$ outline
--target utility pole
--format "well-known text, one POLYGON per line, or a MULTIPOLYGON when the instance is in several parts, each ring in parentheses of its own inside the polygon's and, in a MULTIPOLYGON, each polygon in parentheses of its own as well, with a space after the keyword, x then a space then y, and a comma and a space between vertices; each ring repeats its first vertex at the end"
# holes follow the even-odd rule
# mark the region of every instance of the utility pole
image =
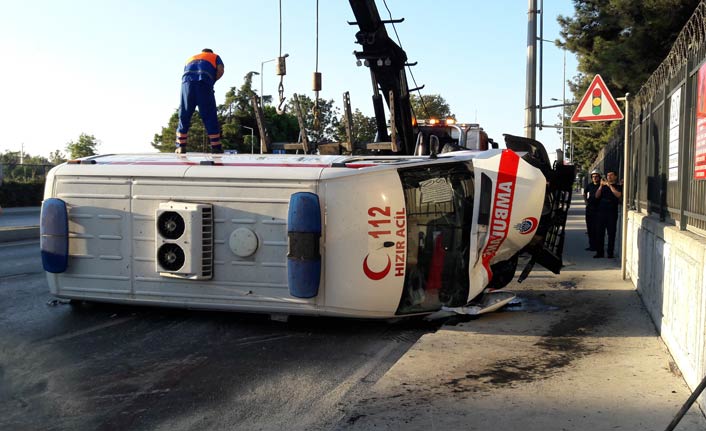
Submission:
MULTIPOLYGON (((564 130, 566 115, 566 48, 563 51, 563 69, 562 92, 562 104, 564 105, 562 108, 562 131, 561 135, 562 145, 562 151, 565 155, 565 148, 566 144, 565 137, 565 128, 564 130)), ((573 164, 573 158, 572 161, 573 164)))
POLYGON ((528 0, 528 20, 527 43, 527 60, 526 79, 525 124, 525 137, 535 140, 536 112, 536 76, 537 62, 536 58, 537 42, 537 0, 528 0))
POLYGON ((24 145, 25 144, 21 143, 20 160, 20 164, 24 164, 24 145))

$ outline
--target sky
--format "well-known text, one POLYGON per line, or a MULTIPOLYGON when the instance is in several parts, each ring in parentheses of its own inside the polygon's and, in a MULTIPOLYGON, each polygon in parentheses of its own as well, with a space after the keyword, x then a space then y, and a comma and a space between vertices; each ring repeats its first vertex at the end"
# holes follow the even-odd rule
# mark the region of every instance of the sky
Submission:
MULTIPOLYGON (((230 87, 240 87, 247 72, 264 72, 252 82, 257 91, 262 83, 265 95, 277 95, 279 80, 275 73, 275 62, 266 62, 282 54, 289 54, 284 82, 285 97, 297 93, 313 97, 311 84, 316 65, 316 0, 281 0, 282 30, 280 47, 279 0, 224 0, 220 1, 144 0, 44 0, 22 1, 0 0, 0 50, 3 54, 0 82, 4 82, 0 106, 0 119, 3 129, 0 152, 24 150, 25 154, 47 156, 85 133, 96 137, 99 153, 155 152, 150 143, 178 106, 181 76, 185 59, 207 47, 219 54, 225 63, 225 76, 215 84, 216 102, 221 103, 230 87)), ((386 0, 393 17, 406 19, 395 27, 410 62, 419 62, 412 70, 417 85, 425 85, 422 94, 440 94, 449 104, 458 121, 479 123, 494 140, 502 142, 502 133, 524 136, 528 0, 439 0, 432 2, 417 0, 386 0)), ((355 20, 347 0, 319 0, 319 70, 323 77, 320 98, 333 99, 340 109, 343 91, 350 91, 352 108, 373 116, 370 75, 366 67, 358 67, 352 52, 361 48, 355 44, 356 27, 346 23, 355 20)), ((577 75, 575 57, 550 43, 544 43, 543 105, 562 104, 564 81, 577 75)), ((545 0, 543 39, 552 41, 560 37, 556 16, 573 16, 571 0, 545 0)), ((560 131, 546 128, 536 134, 551 153, 562 145, 560 131)), ((544 124, 560 124, 560 108, 543 110, 544 124)), ((382 19, 390 18, 382 0, 375 0, 382 19)), ((393 28, 388 24, 388 33, 396 41, 393 28)), ((416 86, 408 74, 410 87, 416 86)))

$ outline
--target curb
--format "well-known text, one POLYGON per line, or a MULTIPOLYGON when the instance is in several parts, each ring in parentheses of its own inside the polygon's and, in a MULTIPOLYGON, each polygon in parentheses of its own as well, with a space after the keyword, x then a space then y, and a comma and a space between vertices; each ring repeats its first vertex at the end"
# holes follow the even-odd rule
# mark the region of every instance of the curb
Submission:
POLYGON ((0 243, 18 241, 32 239, 38 239, 40 234, 39 226, 26 226, 24 227, 0 228, 0 243))
POLYGON ((34 213, 39 214, 41 210, 41 207, 8 207, 2 209, 2 212, 7 215, 13 214, 27 214, 34 213))

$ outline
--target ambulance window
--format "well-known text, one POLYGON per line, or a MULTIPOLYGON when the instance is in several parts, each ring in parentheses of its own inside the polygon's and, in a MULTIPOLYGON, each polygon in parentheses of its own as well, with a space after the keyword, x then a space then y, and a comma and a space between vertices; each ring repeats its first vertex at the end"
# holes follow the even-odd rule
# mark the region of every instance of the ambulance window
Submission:
POLYGON ((436 310, 442 305, 456 306, 466 304, 469 288, 468 268, 470 233, 472 219, 474 186, 472 163, 468 162, 440 163, 399 170, 404 192, 407 215, 407 257, 404 287, 397 314, 405 314, 436 310))

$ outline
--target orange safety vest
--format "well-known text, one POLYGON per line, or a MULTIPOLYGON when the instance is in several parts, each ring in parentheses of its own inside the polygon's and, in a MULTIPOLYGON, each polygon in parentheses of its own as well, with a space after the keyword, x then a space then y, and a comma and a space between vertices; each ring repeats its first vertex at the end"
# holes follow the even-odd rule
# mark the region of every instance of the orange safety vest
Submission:
POLYGON ((187 65, 193 61, 202 60, 208 61, 214 68, 215 69, 217 69, 217 65, 216 60, 218 56, 214 53, 204 52, 202 52, 189 58, 186 63, 187 65))

